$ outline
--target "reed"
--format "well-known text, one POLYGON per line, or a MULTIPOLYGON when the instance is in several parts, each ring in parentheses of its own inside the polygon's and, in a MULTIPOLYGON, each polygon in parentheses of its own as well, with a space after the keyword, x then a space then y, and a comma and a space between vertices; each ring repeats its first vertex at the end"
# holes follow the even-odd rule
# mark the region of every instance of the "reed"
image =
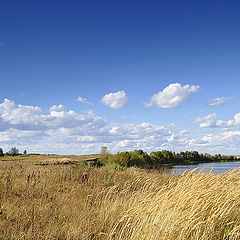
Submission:
POLYGON ((52 165, 40 166, 27 162, 2 162, 0 166, 0 239, 171 239, 239 239, 240 229, 240 174, 238 169, 221 174, 212 174, 191 172, 183 175, 170 175, 165 172, 140 170, 133 168, 122 170, 114 170, 103 168, 93 168, 82 165, 52 165))
POLYGON ((144 191, 133 196, 129 201, 129 208, 121 214, 121 218, 115 225, 111 232, 111 239, 239 239, 240 233, 240 187, 239 183, 240 175, 238 168, 223 174, 216 175, 203 173, 195 173, 195 169, 178 179, 173 179, 165 185, 158 188, 158 180, 148 181, 144 191))

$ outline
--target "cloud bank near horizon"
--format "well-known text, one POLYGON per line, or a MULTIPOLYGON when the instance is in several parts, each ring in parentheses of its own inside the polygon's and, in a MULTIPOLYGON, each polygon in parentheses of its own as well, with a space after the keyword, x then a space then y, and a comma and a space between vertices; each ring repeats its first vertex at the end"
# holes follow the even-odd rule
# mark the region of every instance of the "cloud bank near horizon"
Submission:
POLYGON ((217 116, 217 115, 214 111, 214 113, 204 116, 200 117, 198 117, 195 119, 195 123, 200 124, 198 125, 202 128, 217 128, 222 127, 227 128, 229 127, 240 126, 240 113, 235 114, 233 118, 234 119, 226 120, 228 121, 220 120, 216 120, 217 116))
MULTIPOLYGON (((102 145, 106 145, 111 152, 124 151, 130 151, 134 149, 142 149, 149 152, 166 149, 174 151, 196 150, 201 152, 224 152, 227 146, 227 141, 232 143, 227 149, 232 152, 237 151, 240 141, 239 139, 240 131, 225 129, 226 123, 218 126, 222 127, 220 131, 214 134, 199 134, 197 130, 187 129, 180 129, 173 123, 166 125, 157 125, 149 122, 118 124, 107 121, 104 117, 98 116, 91 110, 84 112, 80 114, 72 110, 67 110, 63 104, 51 106, 47 114, 42 113, 41 107, 17 104, 9 99, 5 99, 0 105, 0 145, 6 152, 11 147, 16 146, 31 152, 67 154, 75 154, 98 153, 102 145)), ((216 112, 207 116, 199 118, 195 121, 202 127, 211 127, 215 125, 216 112)), ((240 112, 234 116, 232 122, 228 121, 229 127, 240 124, 240 112)))

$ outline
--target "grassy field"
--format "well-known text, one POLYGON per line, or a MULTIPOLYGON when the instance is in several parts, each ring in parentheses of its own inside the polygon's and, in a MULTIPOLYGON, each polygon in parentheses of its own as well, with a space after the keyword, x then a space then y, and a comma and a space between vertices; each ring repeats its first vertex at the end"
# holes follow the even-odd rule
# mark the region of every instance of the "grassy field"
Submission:
POLYGON ((182 175, 171 175, 164 172, 140 170, 135 168, 130 168, 123 170, 113 170, 109 167, 93 168, 83 164, 83 160, 96 157, 96 155, 88 156, 38 156, 2 157, 0 163, 0 239, 108 239, 164 239, 168 240, 175 239, 215 239, 240 239, 240 174, 238 170, 216 175, 212 174, 190 172, 182 175))

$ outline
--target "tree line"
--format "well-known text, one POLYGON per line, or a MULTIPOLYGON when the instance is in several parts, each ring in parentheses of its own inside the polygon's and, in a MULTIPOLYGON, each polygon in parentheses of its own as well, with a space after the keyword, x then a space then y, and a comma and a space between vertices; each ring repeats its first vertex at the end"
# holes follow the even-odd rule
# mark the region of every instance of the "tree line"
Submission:
POLYGON ((177 153, 170 151, 166 150, 158 151, 154 151, 149 154, 141 150, 136 150, 128 152, 119 152, 116 154, 110 154, 106 152, 101 154, 100 162, 102 165, 111 164, 115 164, 122 167, 129 167, 134 166, 142 168, 156 168, 160 166, 170 164, 168 165, 187 164, 207 163, 209 162, 232 161, 236 161, 238 160, 236 156, 231 156, 223 155, 219 154, 211 155, 207 153, 203 154, 196 151, 188 151, 177 153))
POLYGON ((24 154, 22 155, 27 155, 27 151, 25 149, 22 154, 19 152, 18 148, 14 147, 10 149, 10 151, 4 153, 2 148, 0 148, 0 156, 15 156, 20 155, 24 154))

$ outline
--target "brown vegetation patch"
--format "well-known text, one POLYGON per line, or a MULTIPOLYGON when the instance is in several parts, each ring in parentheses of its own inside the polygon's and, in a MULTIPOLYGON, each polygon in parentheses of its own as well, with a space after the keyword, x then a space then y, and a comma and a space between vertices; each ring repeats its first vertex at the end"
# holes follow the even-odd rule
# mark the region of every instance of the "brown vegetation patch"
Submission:
POLYGON ((167 239, 239 239, 240 229, 240 175, 238 170, 218 175, 191 172, 183 176, 175 175, 170 175, 156 171, 142 171, 132 168, 122 171, 108 170, 104 168, 93 168, 83 165, 60 165, 38 166, 28 162, 2 162, 0 166, 0 239, 167 239))

